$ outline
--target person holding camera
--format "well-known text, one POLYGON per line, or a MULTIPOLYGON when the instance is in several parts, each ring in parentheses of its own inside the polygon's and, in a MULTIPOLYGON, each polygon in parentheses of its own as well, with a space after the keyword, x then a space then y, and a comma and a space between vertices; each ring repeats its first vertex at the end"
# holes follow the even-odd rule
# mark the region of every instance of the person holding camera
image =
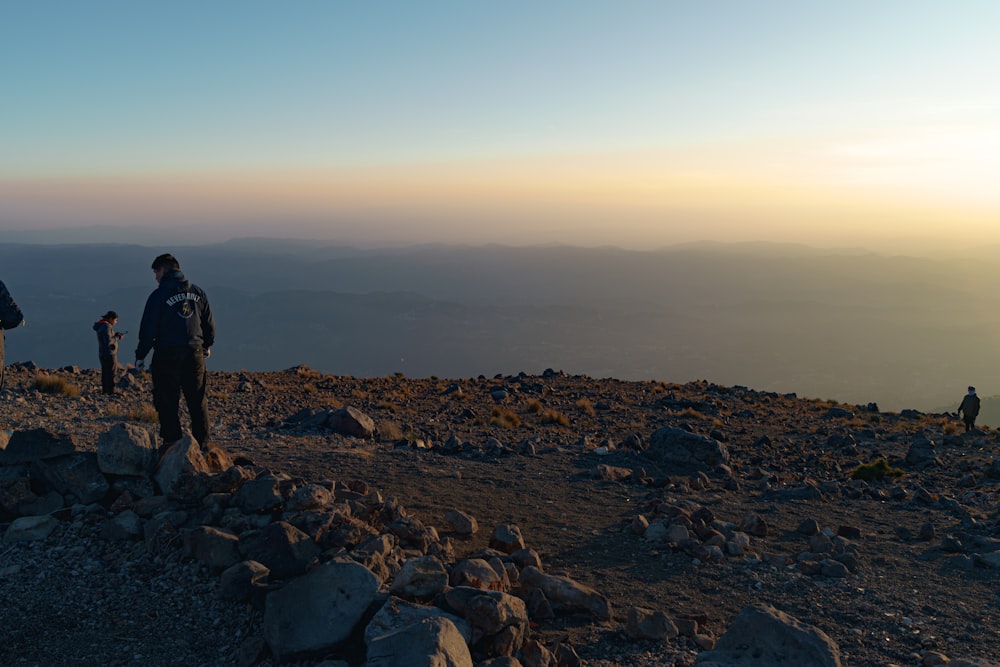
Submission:
POLYGON ((92 326, 96 333, 99 347, 99 357, 101 368, 101 374, 102 394, 107 395, 114 395, 115 372, 119 366, 117 359, 118 342, 124 337, 124 333, 115 333, 114 327, 118 320, 118 316, 115 311, 109 310, 92 326))
POLYGON ((206 360, 215 341, 215 323, 206 293, 185 278, 176 259, 170 254, 162 254, 155 258, 152 267, 158 286, 147 299, 140 326, 135 354, 135 369, 145 369, 145 357, 152 349, 153 355, 150 367, 152 383, 153 402, 158 414, 163 450, 182 438, 179 410, 180 393, 183 393, 191 420, 191 436, 204 448, 209 438, 209 422, 206 393, 207 379, 206 360))

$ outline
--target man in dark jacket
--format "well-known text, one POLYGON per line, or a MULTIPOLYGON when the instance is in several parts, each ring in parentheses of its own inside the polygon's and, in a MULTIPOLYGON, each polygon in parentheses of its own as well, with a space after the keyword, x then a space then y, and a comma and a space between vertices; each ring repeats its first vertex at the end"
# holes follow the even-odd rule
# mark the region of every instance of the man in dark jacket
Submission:
POLYGON ((979 397, 977 396, 975 387, 969 385, 967 394, 964 397, 958 409, 958 413, 962 414, 966 432, 970 431, 974 428, 976 419, 979 413, 981 403, 979 397))
POLYGON ((153 349, 151 371, 153 390, 153 402, 159 416, 160 434, 165 447, 181 439, 182 433, 178 410, 180 396, 183 392, 191 419, 191 435, 203 448, 209 440, 209 426, 206 393, 207 374, 205 362, 215 341, 215 325, 207 297, 204 291, 186 279, 180 270, 178 261, 171 254, 162 254, 153 261, 152 269, 159 286, 147 299, 139 330, 135 367, 142 371, 146 355, 153 349))
POLYGON ((117 356, 118 342, 125 334, 115 332, 114 327, 119 317, 115 311, 109 310, 92 326, 97 335, 99 347, 99 357, 102 374, 102 393, 106 395, 114 395, 114 379, 115 371, 118 367, 117 356))
POLYGON ((23 315, 21 311, 10 295, 4 283, 0 280, 0 390, 4 385, 4 370, 5 366, 4 355, 4 335, 3 330, 11 329, 24 323, 23 315))

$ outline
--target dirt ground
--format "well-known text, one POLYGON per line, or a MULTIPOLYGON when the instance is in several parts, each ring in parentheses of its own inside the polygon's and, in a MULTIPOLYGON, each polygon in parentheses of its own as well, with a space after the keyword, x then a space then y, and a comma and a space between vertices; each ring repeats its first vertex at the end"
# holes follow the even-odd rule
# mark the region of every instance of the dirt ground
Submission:
MULTIPOLYGON (((495 526, 517 524, 528 546, 539 552, 547 572, 566 575, 605 594, 615 610, 615 621, 602 623, 585 616, 563 616, 534 628, 547 642, 565 638, 588 665, 688 664, 702 648, 687 637, 660 643, 628 640, 621 629, 626 610, 633 605, 662 611, 672 618, 698 618, 706 635, 720 638, 737 612, 751 603, 765 602, 824 631, 839 645, 843 665, 919 665, 931 650, 954 659, 983 661, 1000 657, 1000 573, 988 556, 1000 547, 1000 521, 995 513, 998 480, 990 475, 999 436, 988 430, 962 435, 948 416, 880 413, 875 406, 852 406, 703 383, 627 382, 558 373, 485 378, 355 378, 326 375, 301 367, 278 373, 211 373, 213 442, 262 466, 308 480, 361 480, 393 497, 424 523, 442 528, 447 510, 462 510, 478 519, 479 533, 456 541, 459 555, 485 547, 495 526), (716 520, 741 525, 752 514, 766 522, 766 534, 753 534, 746 554, 705 559, 673 545, 645 540, 636 517, 654 521, 679 502, 709 510, 716 520), (657 467, 649 450, 655 430, 668 426, 715 438, 728 449, 729 464, 701 470, 657 467), (843 577, 812 573, 796 562, 799 554, 809 551, 809 538, 798 529, 807 519, 847 539, 857 559, 843 577), (302 413, 348 406, 361 410, 377 424, 375 438, 363 440, 305 425, 302 413), (868 482, 850 479, 857 466, 885 457, 903 476, 868 482), (934 442, 935 461, 919 464, 905 462, 910 446, 923 437, 934 442)), ((97 373, 89 370, 55 372, 82 389, 79 397, 52 396, 32 389, 33 369, 10 369, 2 417, 8 429, 38 427, 71 433, 90 443, 115 423, 149 419, 147 377, 109 402, 96 394, 97 373)))

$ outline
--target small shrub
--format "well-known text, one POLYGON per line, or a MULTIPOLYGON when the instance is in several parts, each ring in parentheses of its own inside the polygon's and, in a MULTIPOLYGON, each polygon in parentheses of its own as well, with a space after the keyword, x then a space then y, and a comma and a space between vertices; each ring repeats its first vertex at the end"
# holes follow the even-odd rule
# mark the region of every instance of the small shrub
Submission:
POLYGON ((593 405, 590 400, 584 398, 577 401, 576 406, 582 411, 586 414, 592 417, 596 416, 596 411, 593 405))
POLYGON ((40 373, 35 376, 34 388, 44 393, 62 395, 68 397, 76 397, 80 395, 80 389, 63 378, 57 376, 40 373))
POLYGON ((527 405, 528 411, 537 414, 541 413, 543 409, 543 406, 540 400, 533 398, 528 401, 527 405))
POLYGON ((704 420, 708 419, 705 414, 704 414, 699 411, 689 407, 684 409, 676 414, 677 417, 687 417, 700 420, 704 420))
POLYGON ((302 388, 305 393, 310 394, 316 394, 318 391, 317 387, 313 382, 308 382, 303 384, 302 388))
POLYGON ((553 409, 546 409, 541 415, 541 423, 551 423, 563 426, 570 426, 570 419, 564 414, 553 409))
POLYGON ((503 410, 495 405, 491 412, 490 424, 497 425, 506 428, 516 428, 520 426, 521 420, 517 414, 509 410, 503 410))
POLYGON ((129 417, 131 421, 135 421, 149 423, 159 423, 158 415, 153 405, 149 404, 145 404, 137 408, 133 408, 129 413, 129 417))
POLYGON ((897 478, 906 475, 904 471, 897 468, 892 468, 885 458, 880 458, 867 464, 860 465, 851 473, 851 479, 858 479, 866 481, 870 481, 881 480, 887 478, 897 478))
POLYGON ((376 408, 387 410, 391 412, 397 412, 399 409, 397 405, 388 401, 381 401, 376 404, 376 408))
POLYGON ((302 365, 296 368, 296 373, 300 378, 307 379, 318 379, 322 378, 322 373, 318 371, 312 369, 307 366, 302 365))

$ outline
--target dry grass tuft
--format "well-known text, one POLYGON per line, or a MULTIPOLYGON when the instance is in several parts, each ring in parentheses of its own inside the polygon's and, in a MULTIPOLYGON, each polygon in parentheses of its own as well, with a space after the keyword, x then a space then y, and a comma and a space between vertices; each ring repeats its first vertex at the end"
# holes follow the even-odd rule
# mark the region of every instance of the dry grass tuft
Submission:
POLYGON ((596 416, 596 411, 592 403, 589 399, 583 398, 576 402, 576 407, 586 414, 592 417, 596 416))
POLYGON ((80 395, 80 389, 63 378, 56 376, 43 373, 39 373, 35 375, 34 388, 45 393, 61 395, 68 397, 76 397, 80 395))
POLYGON ((127 410, 120 406, 114 405, 109 407, 106 411, 107 416, 114 418, 120 418, 127 419, 134 422, 153 423, 158 423, 158 416, 154 407, 149 404, 143 404, 145 405, 127 410))
POLYGON ((896 478, 904 476, 905 472, 900 469, 891 467, 885 458, 880 458, 868 464, 859 465, 851 474, 851 479, 858 479, 866 481, 881 480, 887 477, 892 478, 896 478))
POLYGON ((503 410, 495 405, 491 412, 490 424, 497 425, 506 428, 516 428, 520 426, 521 420, 517 414, 510 410, 503 410))
POLYGON ((543 409, 543 406, 540 400, 532 398, 528 400, 527 407, 528 411, 537 414, 541 413, 543 409))
POLYGON ((568 427, 570 423, 568 416, 554 409, 545 409, 541 415, 541 423, 545 424, 550 423, 568 427))

